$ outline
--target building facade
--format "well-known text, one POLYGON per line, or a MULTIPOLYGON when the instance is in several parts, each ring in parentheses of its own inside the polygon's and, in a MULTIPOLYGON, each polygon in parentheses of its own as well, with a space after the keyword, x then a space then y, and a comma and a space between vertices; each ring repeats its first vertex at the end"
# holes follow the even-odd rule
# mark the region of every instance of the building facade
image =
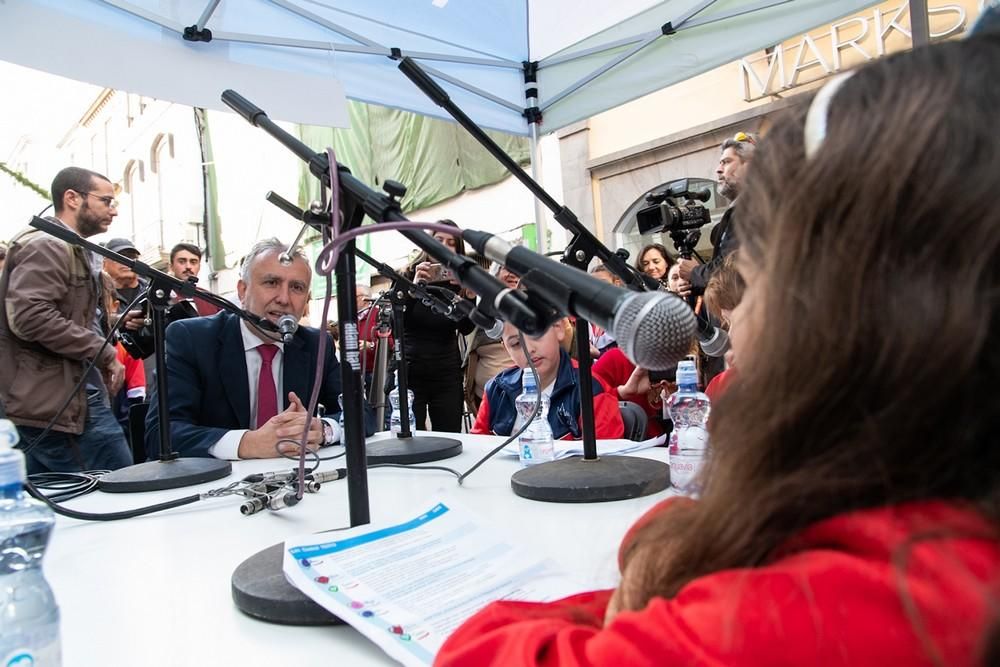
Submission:
MULTIPOLYGON (((671 238, 662 234, 639 235, 634 212, 643 206, 645 195, 678 178, 714 180, 721 143, 739 131, 765 133, 770 122, 783 110, 802 101, 804 93, 817 89, 830 75, 912 46, 907 0, 891 0, 793 38, 559 131, 563 186, 566 204, 610 247, 628 249, 634 258, 637 249, 654 240, 672 248, 671 238)), ((931 40, 935 41, 961 36, 982 11, 983 0, 930 0, 928 10, 931 40)), ((718 220, 727 202, 715 196, 708 204, 713 210, 713 220, 718 220)), ((700 252, 711 253, 707 228, 698 247, 700 252)))

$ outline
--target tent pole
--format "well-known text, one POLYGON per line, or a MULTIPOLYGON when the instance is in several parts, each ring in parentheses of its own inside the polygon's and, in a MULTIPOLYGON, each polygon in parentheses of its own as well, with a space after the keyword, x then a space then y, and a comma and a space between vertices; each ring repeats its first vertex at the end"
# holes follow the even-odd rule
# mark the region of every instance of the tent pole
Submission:
MULTIPOLYGON (((533 197, 534 207, 536 242, 536 248, 538 252, 543 254, 548 251, 547 242, 548 233, 547 222, 543 204, 537 197, 533 197)), ((538 144, 539 140, 538 123, 530 123, 530 147, 531 175, 533 180, 541 185, 542 183, 540 150, 538 144)))

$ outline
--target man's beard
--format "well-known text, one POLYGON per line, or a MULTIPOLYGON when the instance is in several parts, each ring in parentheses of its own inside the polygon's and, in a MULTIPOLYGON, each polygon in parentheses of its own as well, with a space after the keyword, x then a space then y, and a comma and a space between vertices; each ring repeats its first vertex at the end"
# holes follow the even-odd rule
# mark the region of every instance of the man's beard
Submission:
POLYGON ((739 193, 739 188, 734 184, 724 180, 719 186, 718 190, 720 194, 728 200, 732 201, 736 199, 739 193))
POLYGON ((85 199, 77 215, 77 226, 79 234, 84 238, 92 236, 103 232, 104 230, 101 218, 92 212, 89 206, 89 202, 85 199))

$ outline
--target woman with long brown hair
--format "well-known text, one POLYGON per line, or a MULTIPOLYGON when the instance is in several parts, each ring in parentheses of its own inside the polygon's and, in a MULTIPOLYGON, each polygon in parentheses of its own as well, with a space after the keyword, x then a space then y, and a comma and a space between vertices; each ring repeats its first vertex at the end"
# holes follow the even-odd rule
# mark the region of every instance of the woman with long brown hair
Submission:
POLYGON ((674 263, 665 246, 659 243, 651 243, 643 247, 638 253, 635 266, 637 270, 657 280, 666 288, 668 279, 668 272, 674 263))
POLYGON ((712 409, 710 452, 699 501, 669 501, 640 521, 621 545, 622 582, 615 591, 587 593, 550 604, 494 603, 452 634, 437 657, 440 665, 969 665, 978 663, 1000 580, 1000 312, 1000 135, 996 130, 1000 36, 984 36, 922 48, 882 59, 821 90, 810 105, 775 126, 754 157, 738 224, 742 246, 737 263, 748 287, 733 316, 733 333, 740 352, 740 373, 712 409))

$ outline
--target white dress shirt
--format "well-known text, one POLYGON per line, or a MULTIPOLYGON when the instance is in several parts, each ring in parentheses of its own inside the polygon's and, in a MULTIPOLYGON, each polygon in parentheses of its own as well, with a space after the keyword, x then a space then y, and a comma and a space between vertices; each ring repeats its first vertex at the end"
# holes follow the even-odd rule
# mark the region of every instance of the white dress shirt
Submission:
MULTIPOLYGON (((270 340, 265 341, 254 334, 245 321, 240 320, 240 327, 246 363, 249 394, 250 424, 256 424, 257 416, 258 377, 263 363, 257 347, 263 344, 273 344, 278 350, 271 363, 271 369, 278 399, 279 411, 287 408, 288 402, 283 390, 283 342, 270 340)), ((239 459, 238 452, 240 441, 248 429, 237 429, 226 432, 209 450, 212 455, 217 458, 233 460, 239 459)), ((340 441, 340 426, 335 420, 324 418, 324 422, 333 428, 333 442, 340 441)))

